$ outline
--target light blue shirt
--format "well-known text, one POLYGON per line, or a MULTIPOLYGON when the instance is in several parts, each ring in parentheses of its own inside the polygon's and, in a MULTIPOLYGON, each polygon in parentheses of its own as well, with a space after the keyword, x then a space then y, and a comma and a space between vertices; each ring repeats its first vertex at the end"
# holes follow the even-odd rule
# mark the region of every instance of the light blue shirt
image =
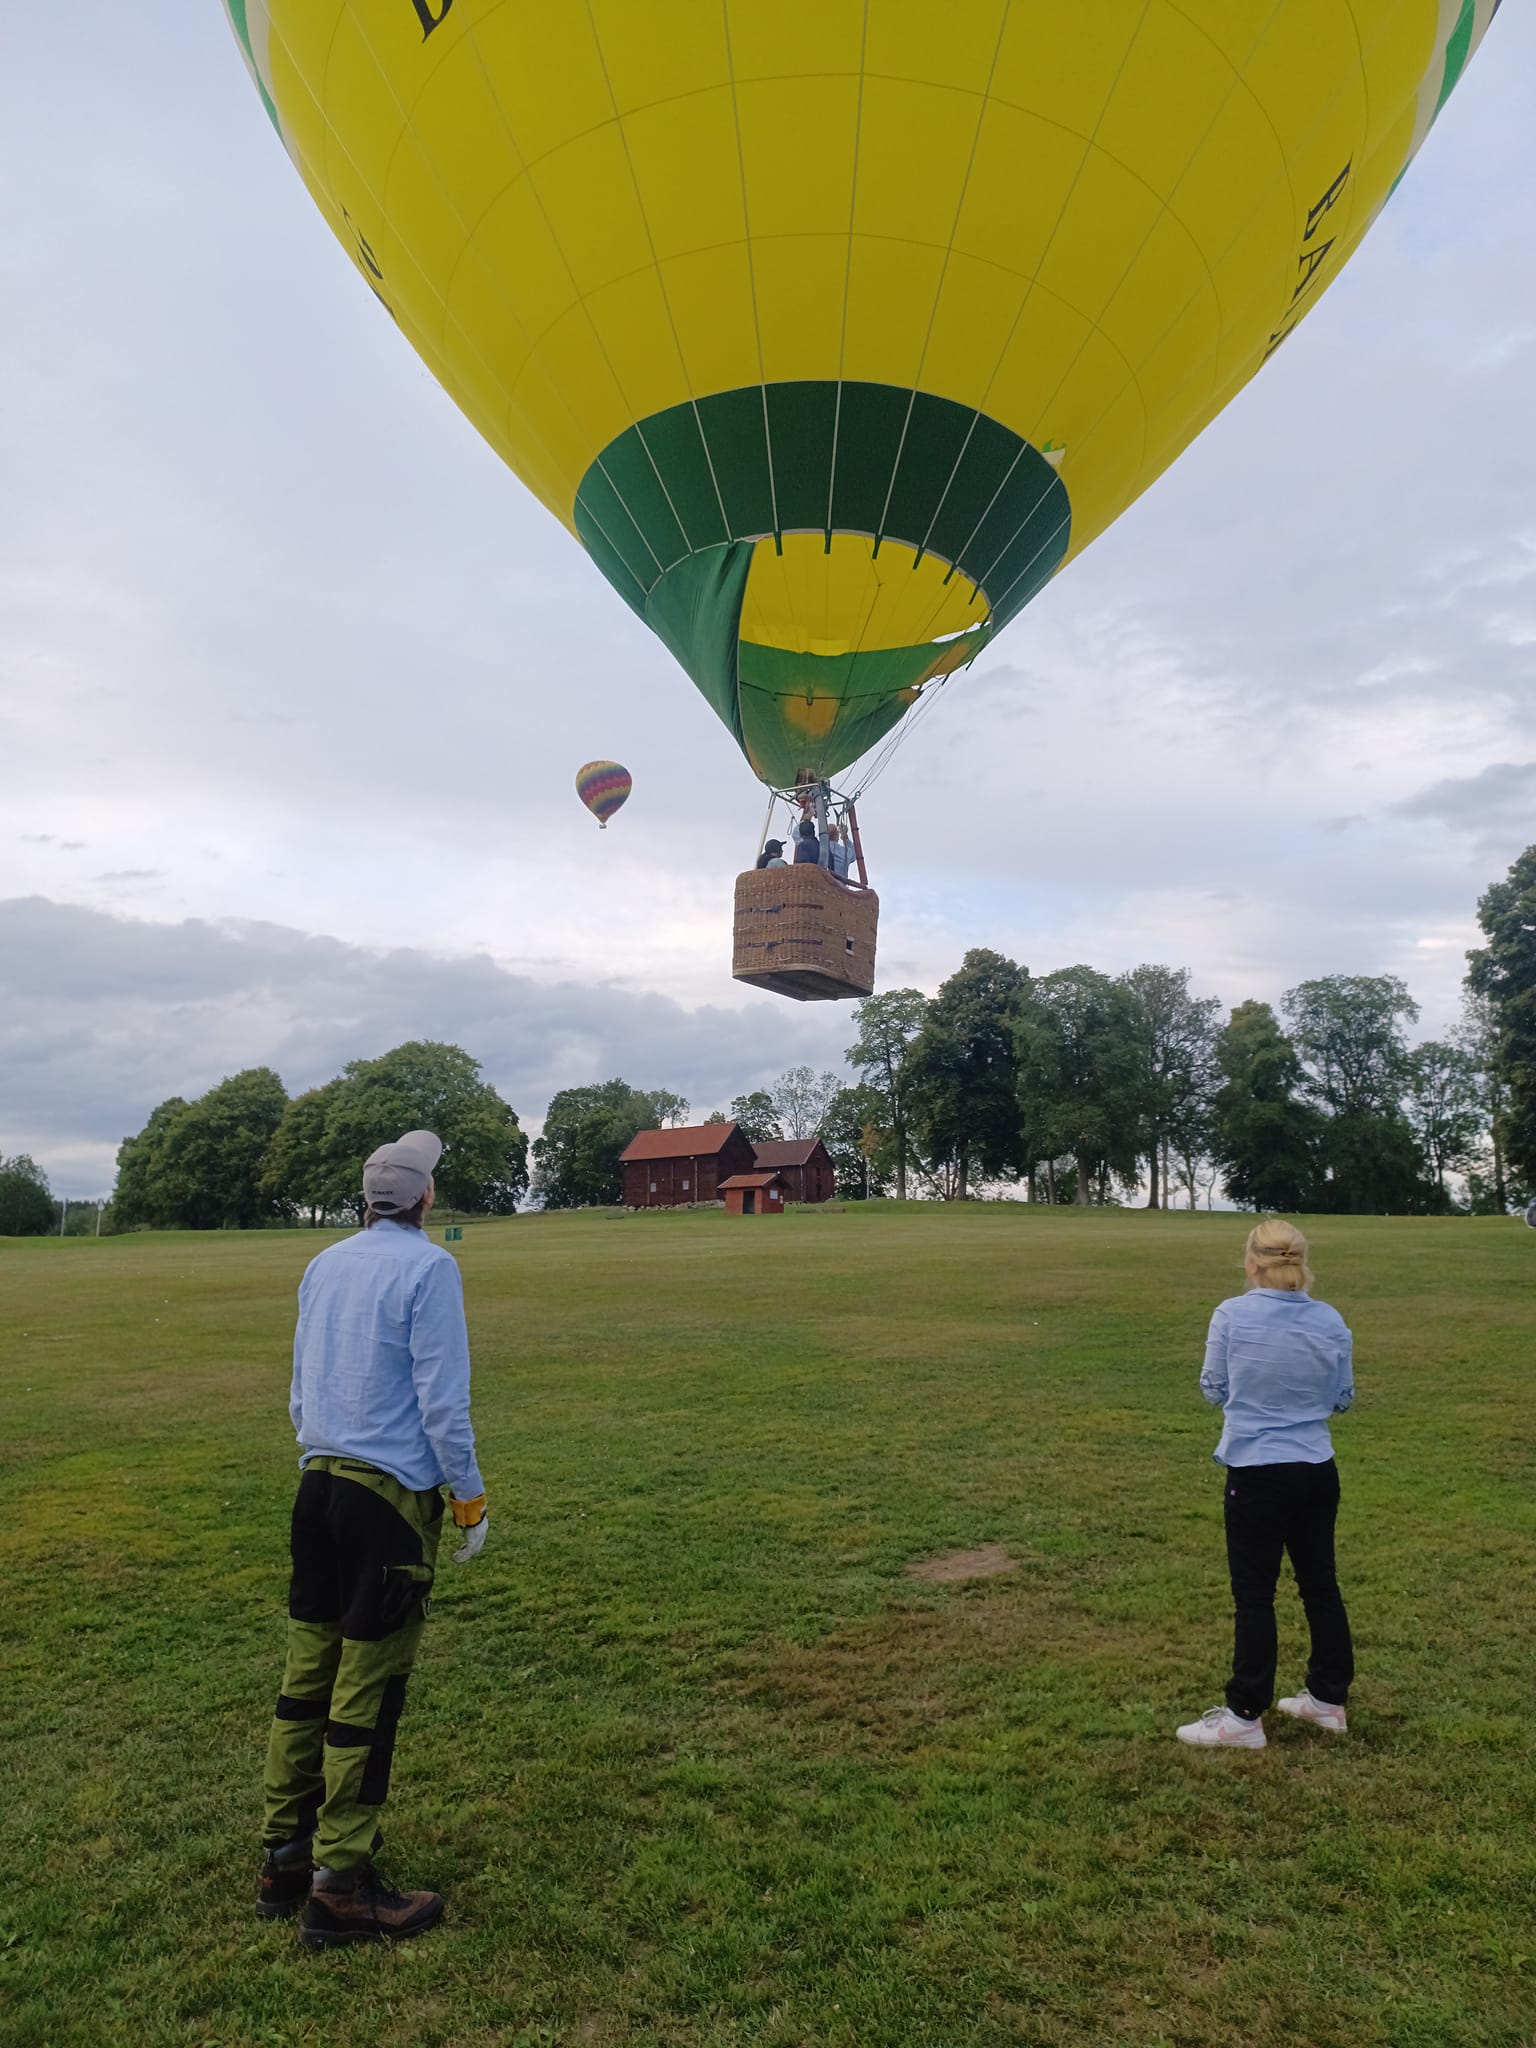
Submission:
POLYGON ((1219 1304, 1211 1319, 1200 1383, 1205 1400, 1224 1409, 1225 1424, 1213 1458, 1224 1465, 1243 1467, 1289 1462, 1326 1463, 1333 1455, 1328 1418, 1349 1408, 1354 1398, 1351 1332, 1335 1309, 1300 1292, 1257 1288, 1219 1304))
POLYGON ((344 1456, 378 1467, 415 1492, 446 1484, 459 1499, 474 1499, 484 1492, 469 1415, 469 1354, 460 1273, 452 1256, 413 1227, 382 1221, 329 1247, 309 1264, 299 1288, 290 1412, 304 1461, 316 1455, 344 1456))

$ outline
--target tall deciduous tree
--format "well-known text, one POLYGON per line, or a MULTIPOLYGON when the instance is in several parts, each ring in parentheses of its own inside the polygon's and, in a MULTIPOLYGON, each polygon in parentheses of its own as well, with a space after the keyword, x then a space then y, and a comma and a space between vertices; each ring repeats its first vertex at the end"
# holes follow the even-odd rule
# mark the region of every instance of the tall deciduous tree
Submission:
POLYGON ((786 1070, 774 1085, 771 1096, 775 1119, 787 1140, 808 1140, 818 1136, 832 1104, 842 1085, 833 1073, 825 1071, 818 1074, 808 1066, 801 1065, 786 1070))
POLYGON ((1016 1082, 1017 1057, 1013 1026, 1016 1004, 1028 981, 1027 970, 989 948, 967 951, 960 969, 941 985, 911 1046, 906 1067, 910 1119, 922 1148, 940 1169, 942 1190, 966 1200, 973 1176, 1016 1175, 1022 1167, 1016 1082))
POLYGON ((1536 847, 1527 848, 1512 865, 1506 878, 1490 887, 1479 901, 1478 920, 1488 943, 1469 953, 1467 984, 1473 995, 1486 1001, 1490 1015, 1493 1066, 1506 1094, 1502 1122, 1502 1149, 1509 1168, 1527 1187, 1536 1187, 1536 847))
POLYGON ((1145 1062, 1140 1008, 1129 987, 1081 964, 1031 981, 1016 1004, 1017 1116, 1032 1159, 1070 1155, 1076 1171, 1075 1201, 1082 1206, 1107 1193, 1111 1176, 1132 1182, 1152 1106, 1151 1086, 1145 1062))
POLYGON ((0 1158, 0 1236, 25 1236, 46 1235, 55 1228, 58 1218, 46 1174, 28 1154, 20 1153, 8 1158, 0 1158))
POLYGON ((1227 1196, 1241 1205, 1262 1210, 1295 1211, 1311 1206, 1321 1169, 1320 1154, 1323 1120, 1320 1113, 1300 1098, 1304 1075, 1296 1050, 1268 1004, 1248 1000, 1234 1009, 1216 1044, 1215 1059, 1222 1083, 1213 1101, 1212 1149, 1227 1196))
POLYGON ((185 1109, 169 1128, 165 1148, 165 1170, 181 1226, 190 1228, 251 1227, 282 1213, 282 1206, 263 1192, 261 1167, 289 1101, 278 1074, 264 1066, 226 1078, 185 1109))
POLYGON ((1160 1189, 1160 1163, 1169 1148, 1185 1163, 1186 1184, 1192 1183, 1195 1165, 1206 1143, 1214 1042, 1220 1005, 1216 998, 1198 998, 1191 993, 1189 970, 1144 963, 1120 978, 1136 1005, 1136 1037, 1140 1048, 1148 1109, 1141 1146, 1148 1165, 1148 1208, 1167 1206, 1168 1189, 1160 1189))
POLYGON ((888 991, 867 998, 853 1010, 858 1036, 845 1055, 850 1065, 863 1075, 864 1083, 880 1097, 879 1120, 890 1136, 897 1198, 907 1198, 910 1147, 906 1065, 909 1051, 928 1014, 929 1000, 919 990, 907 988, 888 991))
POLYGON ((864 1199, 891 1194, 894 1182, 895 1163, 892 1134, 883 1121, 887 1105, 880 1091, 866 1082, 839 1090, 830 1107, 820 1132, 835 1169, 838 1195, 848 1199, 864 1199))
POLYGON ((756 1090, 734 1099, 730 1106, 730 1120, 736 1124, 744 1137, 752 1144, 779 1141, 784 1137, 774 1099, 766 1090, 756 1090))
POLYGON ((1475 1069, 1483 1137, 1467 1170, 1469 1198, 1473 1213, 1507 1215, 1511 1205, 1505 1158, 1509 1094, 1499 1056, 1497 1017, 1491 998, 1468 989, 1464 995, 1461 1018, 1454 1041, 1467 1053, 1475 1069))
POLYGON ((619 1203, 623 1198, 622 1152, 641 1129, 657 1128, 654 1097, 618 1078, 609 1082, 560 1090, 550 1102, 542 1135, 534 1141, 534 1194, 547 1210, 619 1203))
POLYGON ((1411 1051, 1406 1109, 1436 1191, 1433 1206, 1444 1214, 1453 1206, 1446 1175, 1465 1173, 1472 1165, 1479 1138, 1485 1133, 1476 1060, 1464 1047, 1439 1041, 1425 1041, 1411 1051))
POLYGON ((1323 1136, 1325 1177, 1318 1194, 1324 1207, 1348 1213, 1405 1212, 1423 1207, 1426 1195, 1422 1158, 1402 1106, 1411 1070, 1405 1027, 1417 1019, 1419 1009, 1398 976, 1335 975, 1302 983, 1285 995, 1284 1010, 1314 1099, 1330 1113, 1323 1136))
POLYGON ((283 1213, 282 1199, 265 1190, 262 1170, 271 1140, 282 1120, 288 1100, 279 1077, 271 1068, 256 1068, 226 1078, 193 1102, 174 1097, 159 1105, 136 1138, 125 1140, 119 1152, 116 1209, 120 1220, 195 1229, 251 1226, 283 1213))
POLYGON ((515 1112, 481 1076, 480 1064, 457 1045, 412 1040, 375 1059, 349 1062, 325 1114, 326 1146, 334 1170, 360 1189, 363 1162, 373 1150, 414 1128, 430 1129, 442 1140, 444 1151, 434 1177, 439 1203, 479 1214, 511 1214, 528 1186, 528 1142, 515 1112))
POLYGON ((124 1139, 118 1151, 114 1206, 120 1222, 129 1227, 140 1224, 155 1226, 171 1225, 177 1218, 167 1165, 167 1146, 171 1129, 190 1106, 184 1098, 175 1095, 156 1106, 140 1133, 124 1139))
POLYGON ((273 1203, 309 1212, 312 1225, 317 1225, 357 1204, 361 1182, 360 1163, 331 1136, 330 1120, 339 1095, 348 1084, 340 1077, 291 1099, 269 1145, 262 1167, 262 1190, 273 1203))

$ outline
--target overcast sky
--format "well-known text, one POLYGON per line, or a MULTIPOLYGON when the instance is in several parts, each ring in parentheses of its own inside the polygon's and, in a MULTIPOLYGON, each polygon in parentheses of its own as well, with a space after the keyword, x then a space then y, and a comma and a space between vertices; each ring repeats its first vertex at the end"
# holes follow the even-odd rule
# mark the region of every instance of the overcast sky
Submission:
MULTIPOLYGON (((116 1145, 168 1093, 194 1094, 240 1066, 271 1062, 294 1092, 411 1035, 462 1042, 530 1123, 560 1085, 612 1076, 683 1091, 701 1113, 802 1059, 837 1066, 850 1035, 847 1007, 744 998, 729 976, 731 878, 755 850, 764 798, 727 736, 663 650, 433 385, 324 227, 263 116, 216 0, 156 9, 84 0, 10 13, 0 31, 0 278, 0 476, 0 1152, 33 1151, 65 1194, 108 1188, 116 1145), (625 760, 637 793, 603 835, 575 802, 570 777, 593 755, 625 760)), ((990 657, 949 686, 860 809, 882 909, 880 983, 936 986, 971 945, 994 945, 1035 970, 1170 961, 1228 1004, 1334 970, 1402 974, 1433 1032, 1452 1022, 1478 894, 1536 834, 1536 123, 1536 9, 1505 8, 1397 196, 1312 319, 1161 482, 1013 624, 990 657)))

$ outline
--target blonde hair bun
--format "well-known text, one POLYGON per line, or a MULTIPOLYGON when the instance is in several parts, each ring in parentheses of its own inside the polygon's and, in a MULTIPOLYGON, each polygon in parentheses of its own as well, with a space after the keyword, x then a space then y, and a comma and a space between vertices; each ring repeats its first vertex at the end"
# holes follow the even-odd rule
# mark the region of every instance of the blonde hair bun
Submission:
POLYGON ((1294 1226, 1279 1218, 1265 1218, 1250 1231, 1245 1248, 1245 1269, 1257 1285, 1304 1293, 1311 1285, 1314 1277, 1307 1261, 1307 1239, 1294 1226))

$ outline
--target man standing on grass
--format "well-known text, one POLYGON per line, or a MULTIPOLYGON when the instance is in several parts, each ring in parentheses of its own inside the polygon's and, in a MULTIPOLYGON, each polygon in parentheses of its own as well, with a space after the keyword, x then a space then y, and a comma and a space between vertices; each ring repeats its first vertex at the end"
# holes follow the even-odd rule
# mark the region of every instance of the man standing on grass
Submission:
POLYGON ((272 1919, 303 1907, 299 1938, 314 1949, 413 1936, 440 1920, 444 1902, 437 1892, 396 1892, 373 1869, 397 1726, 429 1604, 447 1484, 461 1563, 479 1553, 487 1532, 486 1503, 469 1416, 469 1356, 459 1271, 452 1257, 424 1236, 442 1144, 431 1132, 415 1131, 375 1151, 364 1166, 365 1227, 312 1260, 300 1286, 290 1411, 300 1446, 302 1474, 292 1517, 292 1560, 286 1664, 266 1757, 264 1862, 257 1911, 272 1919))

